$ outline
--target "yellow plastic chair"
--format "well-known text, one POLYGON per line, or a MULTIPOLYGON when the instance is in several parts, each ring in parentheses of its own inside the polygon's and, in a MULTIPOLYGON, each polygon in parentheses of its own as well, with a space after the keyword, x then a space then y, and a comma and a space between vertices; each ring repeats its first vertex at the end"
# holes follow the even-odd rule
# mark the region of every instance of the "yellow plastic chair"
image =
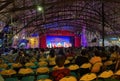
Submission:
POLYGON ((115 72, 114 75, 120 75, 120 70, 119 70, 115 72))
POLYGON ((90 63, 85 63, 81 65, 80 68, 85 68, 83 69, 87 68, 91 68, 92 64, 90 63))
POLYGON ((84 75, 80 78, 80 80, 78 81, 90 81, 96 79, 97 77, 95 73, 88 73, 84 75))
POLYGON ((80 69, 78 68, 80 67, 76 64, 72 64, 74 65, 70 65, 68 68, 68 69, 73 71, 74 70, 80 69))
POLYGON ((91 72, 93 73, 96 73, 100 72, 101 68, 102 65, 104 65, 100 62, 96 63, 92 66, 91 72))
POLYGON ((24 75, 30 74, 34 73, 32 69, 30 68, 21 68, 18 73, 24 75))
POLYGON ((39 79, 41 80, 37 80, 40 81, 53 81, 50 79, 39 79))
POLYGON ((97 77, 102 78, 106 79, 104 78, 111 78, 109 77, 113 76, 113 71, 112 70, 108 70, 103 72, 97 77))
POLYGON ((37 68, 36 73, 40 73, 40 74, 44 73, 48 73, 49 72, 49 68, 47 67, 39 67, 41 68, 37 68))
POLYGON ((64 77, 58 81, 77 81, 77 79, 73 76, 67 76, 65 77, 64 77))

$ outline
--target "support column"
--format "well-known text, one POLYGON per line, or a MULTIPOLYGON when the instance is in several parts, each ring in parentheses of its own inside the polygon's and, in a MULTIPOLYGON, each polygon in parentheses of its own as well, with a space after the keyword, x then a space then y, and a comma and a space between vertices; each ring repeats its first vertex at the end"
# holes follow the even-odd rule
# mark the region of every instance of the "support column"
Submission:
POLYGON ((102 0, 102 45, 104 48, 104 43, 105 31, 104 29, 105 25, 105 18, 104 14, 105 16, 104 11, 104 2, 102 0))
POLYGON ((81 38, 81 45, 84 47, 88 46, 87 45, 86 32, 86 25, 83 25, 82 33, 81 38))

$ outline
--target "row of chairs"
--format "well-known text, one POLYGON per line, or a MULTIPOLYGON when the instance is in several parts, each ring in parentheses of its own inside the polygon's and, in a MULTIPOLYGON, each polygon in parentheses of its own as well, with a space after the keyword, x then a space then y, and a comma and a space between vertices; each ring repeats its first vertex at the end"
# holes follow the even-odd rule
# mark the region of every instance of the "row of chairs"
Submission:
MULTIPOLYGON (((109 71, 105 71, 101 73, 99 74, 101 75, 98 75, 94 73, 88 73, 80 77, 77 77, 73 75, 70 75, 76 78, 76 80, 71 80, 74 81, 120 81, 120 79, 116 79, 116 77, 120 77, 120 70, 119 70, 116 72, 114 74, 112 70, 107 70, 109 71)), ((51 78, 51 76, 47 74, 43 74, 36 76, 32 75, 20 76, 9 77, 5 78, 5 81, 38 81, 39 80, 51 78)), ((64 81, 64 78, 63 80, 61 79, 60 81, 64 81)), ((52 81, 52 79, 50 80, 52 81)))

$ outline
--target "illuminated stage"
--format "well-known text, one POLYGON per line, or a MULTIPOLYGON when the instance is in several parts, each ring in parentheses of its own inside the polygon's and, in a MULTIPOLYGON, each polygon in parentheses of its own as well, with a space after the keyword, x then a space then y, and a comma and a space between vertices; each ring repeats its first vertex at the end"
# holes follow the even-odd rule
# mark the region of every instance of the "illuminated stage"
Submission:
POLYGON ((70 36, 46 36, 46 39, 47 47, 50 48, 63 47, 72 47, 73 45, 72 46, 72 42, 71 40, 70 42, 71 38, 70 36))
POLYGON ((71 47, 80 47, 81 45, 81 41, 80 36, 78 36, 73 33, 69 31, 63 30, 52 30, 48 33, 40 35, 39 33, 37 36, 31 36, 23 39, 19 39, 19 37, 15 37, 14 40, 13 47, 18 48, 53 48, 66 47, 64 48, 71 47))
POLYGON ((64 47, 80 47, 81 45, 80 36, 78 36, 74 34, 69 31, 63 30, 51 30, 51 32, 40 36, 39 45, 40 43, 40 48, 49 48, 64 47))

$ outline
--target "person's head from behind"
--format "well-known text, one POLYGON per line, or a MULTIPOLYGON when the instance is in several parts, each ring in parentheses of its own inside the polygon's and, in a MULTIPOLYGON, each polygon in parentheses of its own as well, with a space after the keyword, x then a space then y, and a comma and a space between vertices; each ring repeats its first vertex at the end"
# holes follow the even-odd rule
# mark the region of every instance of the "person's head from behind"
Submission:
POLYGON ((45 50, 43 48, 40 50, 40 54, 43 54, 45 50))
POLYGON ((64 65, 65 60, 65 56, 63 55, 57 55, 55 61, 57 66, 59 67, 63 67, 64 65))
POLYGON ((61 55, 65 55, 63 48, 60 48, 58 54, 61 55))
POLYGON ((55 56, 55 51, 56 50, 52 49, 50 51, 50 56, 53 57, 55 56))

